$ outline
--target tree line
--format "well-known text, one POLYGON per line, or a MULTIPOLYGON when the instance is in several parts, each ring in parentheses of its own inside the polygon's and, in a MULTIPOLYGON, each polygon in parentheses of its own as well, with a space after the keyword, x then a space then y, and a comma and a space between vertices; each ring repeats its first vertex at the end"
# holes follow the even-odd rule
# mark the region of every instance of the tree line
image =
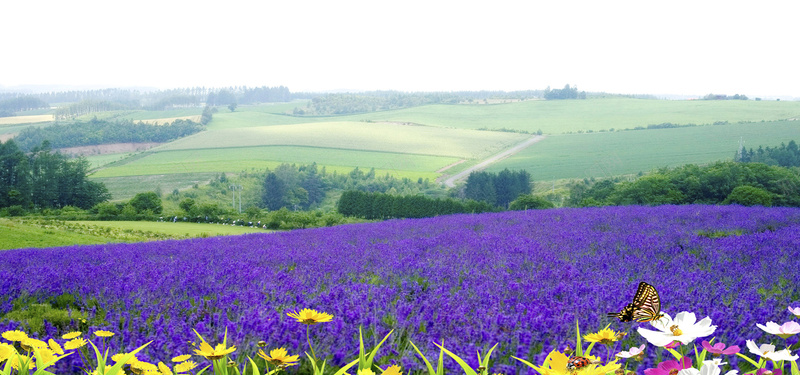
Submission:
POLYGON ((119 121, 112 121, 93 119, 86 122, 78 122, 67 124, 58 123, 43 127, 30 127, 23 129, 14 139, 22 150, 29 151, 46 140, 54 148, 60 148, 115 143, 166 142, 196 133, 204 129, 203 125, 192 121, 179 119, 167 125, 154 125, 127 120, 119 121))
POLYGON ((27 95, 27 96, 10 97, 6 99, 0 100, 0 117, 7 117, 14 116, 15 112, 45 108, 49 108, 49 104, 46 102, 34 96, 27 95))
POLYGON ((533 186, 531 182, 531 176, 526 170, 512 171, 507 168, 497 174, 483 171, 469 173, 464 189, 464 197, 468 199, 485 202, 494 206, 505 208, 514 200, 521 195, 526 194, 530 194, 533 186))
POLYGON ((561 89, 552 89, 548 86, 544 92, 544 98, 548 100, 580 99, 586 99, 586 92, 584 91, 578 92, 577 86, 571 88, 569 84, 567 84, 561 89))
POLYGON ((570 206, 641 205, 684 204, 729 204, 800 207, 800 175, 790 169, 758 163, 739 163, 732 161, 723 161, 704 166, 689 164, 672 169, 665 168, 631 181, 609 179, 595 182, 586 180, 572 184, 566 204, 570 206))
POLYGON ((460 213, 477 213, 499 211, 496 207, 484 202, 472 200, 461 201, 451 198, 431 198, 421 195, 401 196, 375 192, 371 193, 354 190, 350 190, 342 193, 337 205, 337 211, 343 215, 368 219, 417 218, 430 217, 460 213))
POLYGON ((736 155, 736 161, 743 162, 756 162, 771 165, 777 165, 783 167, 800 167, 800 148, 793 139, 787 144, 783 143, 779 146, 773 147, 766 147, 760 146, 754 151, 751 147, 749 150, 743 149, 736 155))
POLYGON ((68 205, 86 209, 111 198, 105 185, 88 180, 89 162, 83 158, 72 159, 51 150, 50 145, 46 141, 26 154, 12 139, 4 143, 0 142, 0 207, 18 211, 32 209, 60 208, 68 205))
POLYGON ((296 107, 293 112, 294 115, 308 115, 319 116, 374 112, 412 107, 433 104, 457 104, 463 102, 471 102, 492 99, 515 99, 520 100, 541 97, 542 90, 529 90, 508 92, 502 91, 473 91, 451 92, 420 92, 376 91, 357 93, 348 93, 328 94, 313 96, 304 108, 296 107))

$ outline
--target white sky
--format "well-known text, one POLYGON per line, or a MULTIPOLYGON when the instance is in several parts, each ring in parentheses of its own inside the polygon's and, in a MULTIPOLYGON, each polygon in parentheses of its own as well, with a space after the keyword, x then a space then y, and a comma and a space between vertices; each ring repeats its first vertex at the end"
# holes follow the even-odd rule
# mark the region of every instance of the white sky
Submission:
POLYGON ((520 90, 577 85, 580 90, 625 93, 705 95, 709 93, 757 96, 800 96, 800 0, 590 1, 539 0, 521 1, 485 0, 480 2, 423 0, 383 1, 316 0, 254 1, 232 0, 221 2, 158 0, 72 0, 68 1, 6 0, 0 6, 0 86, 39 84, 87 85, 112 87, 131 86, 165 88, 199 86, 287 86, 291 91, 356 90, 449 91, 454 90, 520 90))

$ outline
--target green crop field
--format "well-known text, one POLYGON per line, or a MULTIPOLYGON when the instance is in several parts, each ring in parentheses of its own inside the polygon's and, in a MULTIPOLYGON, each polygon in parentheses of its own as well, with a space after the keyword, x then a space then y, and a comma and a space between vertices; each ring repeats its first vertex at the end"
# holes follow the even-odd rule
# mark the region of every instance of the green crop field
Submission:
POLYGON ((326 122, 289 125, 280 125, 214 130, 201 133, 152 149, 156 152, 177 150, 258 146, 275 146, 284 145, 401 153, 455 157, 470 159, 486 157, 527 138, 525 134, 457 129, 448 129, 426 126, 414 126, 384 123, 346 122, 326 122))
POLYGON ((64 230, 27 225, 23 222, 0 218, 0 250, 16 249, 21 248, 40 248, 72 245, 81 244, 97 244, 111 242, 113 241, 105 237, 88 234, 75 233, 64 230))
POLYGON ((555 101, 533 100, 513 103, 486 105, 481 104, 463 105, 431 105, 398 110, 340 117, 336 117, 337 121, 403 121, 435 126, 468 129, 513 129, 534 132, 541 130, 547 134, 560 134, 569 132, 632 128, 668 122, 676 124, 710 124, 720 121, 736 122, 749 121, 768 121, 783 120, 800 117, 800 101, 703 101, 680 101, 613 98, 608 99, 568 100, 555 101))
POLYGON ((615 132, 557 135, 550 136, 519 153, 497 163, 486 170, 496 172, 505 168, 514 169, 527 169, 537 181, 570 178, 608 177, 649 171, 661 167, 673 167, 689 163, 698 164, 733 158, 738 149, 740 137, 744 140, 746 148, 764 146, 777 146, 782 142, 800 139, 800 121, 779 121, 775 122, 753 123, 615 132))
POLYGON ((128 200, 133 197, 138 193, 149 191, 159 190, 164 194, 171 193, 174 189, 182 190, 197 184, 203 184, 218 176, 219 173, 208 172, 204 173, 178 173, 170 172, 169 174, 141 175, 110 177, 98 178, 90 175, 91 181, 101 182, 107 187, 112 196, 112 201, 128 200))
POLYGON ((235 173, 253 171, 263 171, 283 163, 310 164, 316 162, 320 168, 325 167, 328 172, 346 173, 357 167, 363 169, 376 168, 376 173, 383 174, 387 173, 400 177, 419 178, 434 178, 438 176, 434 171, 460 159, 449 157, 392 153, 291 146, 264 146, 221 149, 206 149, 163 151, 150 154, 131 162, 102 169, 94 173, 91 177, 96 178, 151 175, 158 174, 193 174, 207 172, 220 172, 235 173))

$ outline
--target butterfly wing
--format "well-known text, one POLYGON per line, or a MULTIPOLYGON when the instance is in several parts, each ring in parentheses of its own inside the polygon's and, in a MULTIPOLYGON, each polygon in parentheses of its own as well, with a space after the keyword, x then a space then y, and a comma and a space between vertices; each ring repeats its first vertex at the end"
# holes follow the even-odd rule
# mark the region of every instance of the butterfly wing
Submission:
POLYGON ((633 321, 634 313, 638 308, 633 304, 628 304, 618 313, 609 313, 606 315, 610 318, 618 318, 622 322, 628 322, 633 321))
POLYGON ((639 301, 635 299, 634 303, 639 302, 638 307, 633 313, 633 319, 639 322, 646 322, 660 319, 663 314, 660 311, 661 306, 659 294, 654 286, 644 283, 640 283, 640 289, 642 289, 642 284, 644 284, 644 289, 640 296, 637 290, 637 297, 641 297, 639 301))

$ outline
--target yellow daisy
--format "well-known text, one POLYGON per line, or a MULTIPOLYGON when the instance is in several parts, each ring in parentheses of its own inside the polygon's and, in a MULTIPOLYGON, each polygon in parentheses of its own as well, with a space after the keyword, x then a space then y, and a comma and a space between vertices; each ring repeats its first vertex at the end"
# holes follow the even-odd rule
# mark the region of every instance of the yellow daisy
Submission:
POLYGON ((76 338, 82 335, 82 332, 78 331, 74 331, 63 335, 62 338, 62 339, 69 340, 76 338))
POLYGON ((137 361, 130 364, 131 371, 135 374, 143 374, 149 372, 158 371, 158 367, 156 365, 146 362, 141 361, 137 361))
POLYGON ((183 362, 191 358, 191 355, 187 354, 183 355, 182 355, 172 358, 172 362, 183 362))
POLYGON ((109 331, 101 330, 97 330, 99 331, 95 331, 94 334, 99 337, 110 337, 114 335, 114 333, 109 331))
POLYGON ((600 343, 605 345, 610 344, 619 340, 621 338, 619 333, 607 328, 604 328, 598 332, 585 335, 584 339, 589 342, 595 342, 600 343))
POLYGON ((200 343, 199 348, 195 350, 195 354, 205 357, 210 360, 217 360, 222 358, 226 355, 235 351, 237 347, 233 346, 226 348, 224 344, 218 344, 213 348, 206 342, 204 341, 200 343))
POLYGON ((50 349, 51 350, 55 353, 59 355, 64 355, 64 352, 61 346, 55 341, 52 338, 48 340, 48 345, 50 349))
POLYGON ((26 357, 27 356, 17 356, 9 360, 11 367, 18 371, 24 365, 27 360, 28 362, 28 369, 31 370, 35 368, 35 359, 26 357))
POLYGON ((288 351, 284 348, 278 348, 270 351, 268 356, 263 350, 259 350, 258 355, 259 356, 264 359, 268 362, 274 365, 282 365, 288 366, 297 365, 299 360, 299 355, 289 356, 288 351))
POLYGON ((87 340, 86 340, 82 338, 76 338, 69 341, 68 341, 64 344, 64 348, 67 350, 71 350, 79 348, 84 346, 87 344, 87 340))
POLYGON ((186 361, 176 365, 174 368, 175 373, 182 373, 190 371, 195 368, 197 367, 197 363, 196 363, 192 361, 186 361))
POLYGON ((29 337, 27 335, 25 332, 17 330, 12 330, 14 331, 6 331, 2 333, 2 337, 7 340, 10 341, 21 341, 29 337))
POLYGON ((20 343, 23 350, 30 352, 34 349, 38 349, 47 348, 48 344, 45 342, 37 339, 31 338, 24 338, 20 343))
POLYGON ((382 375, 402 375, 401 368, 399 365, 392 365, 382 372, 382 375))
POLYGON ((0 362, 2 362, 16 354, 17 352, 13 345, 11 345, 4 343, 0 343, 0 362))
MULTIPOLYGON (((116 363, 118 363, 129 353, 120 353, 113 355, 111 359, 116 363)), ((126 363, 127 364, 132 364, 136 362, 138 362, 138 360, 134 354, 126 363)))
POLYGON ((169 367, 162 362, 159 362, 157 366, 159 368, 158 369, 162 375, 173 375, 173 374, 169 367))
POLYGON ((375 374, 371 369, 367 368, 368 369, 362 369, 358 370, 357 375, 375 375, 375 374))
POLYGON ((291 312, 287 313, 288 316, 296 319, 300 323, 312 325, 320 323, 332 321, 333 315, 322 312, 318 312, 312 309, 304 309, 299 312, 291 312))

